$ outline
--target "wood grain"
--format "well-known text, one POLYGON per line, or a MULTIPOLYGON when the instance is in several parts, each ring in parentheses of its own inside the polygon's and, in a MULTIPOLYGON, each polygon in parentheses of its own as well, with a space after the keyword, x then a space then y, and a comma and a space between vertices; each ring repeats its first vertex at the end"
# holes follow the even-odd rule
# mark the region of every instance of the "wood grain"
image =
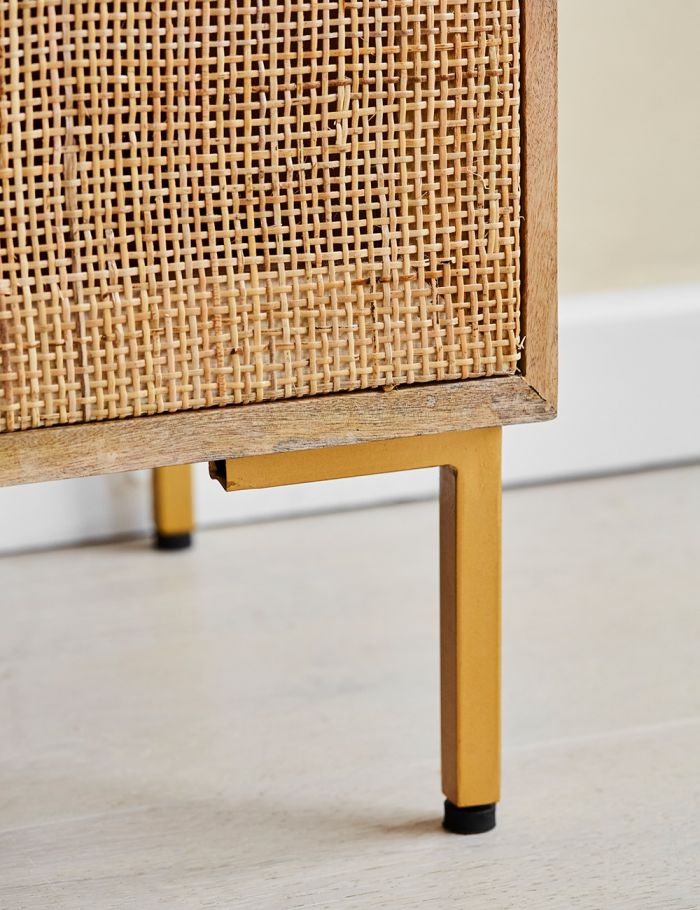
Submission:
POLYGON ((541 395, 552 414, 556 413, 558 372, 557 325, 557 0, 526 0, 522 9, 523 44, 522 75, 522 190, 523 194, 522 283, 524 354, 521 369, 529 385, 541 395))
POLYGON ((497 379, 404 388, 386 392, 365 392, 144 418, 32 430, 0 435, 0 486, 111 473, 146 468, 313 448, 545 420, 552 416, 542 399, 520 376, 497 379))

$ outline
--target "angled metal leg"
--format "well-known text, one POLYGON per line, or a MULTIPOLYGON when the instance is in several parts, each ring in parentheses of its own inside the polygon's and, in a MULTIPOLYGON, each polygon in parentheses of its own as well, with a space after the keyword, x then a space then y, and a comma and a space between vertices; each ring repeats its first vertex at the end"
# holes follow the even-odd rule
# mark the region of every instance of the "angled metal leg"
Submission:
POLYGON ((441 466, 440 515, 442 766, 443 791, 446 797, 444 827, 458 834, 477 834, 493 829, 500 784, 500 695, 501 429, 495 428, 287 453, 231 459, 210 463, 210 474, 229 491, 260 488, 436 466, 441 466))
POLYGON ((192 544, 193 518, 193 504, 192 471, 188 464, 153 469, 153 500, 155 531, 155 545, 157 549, 170 551, 185 549, 192 544))

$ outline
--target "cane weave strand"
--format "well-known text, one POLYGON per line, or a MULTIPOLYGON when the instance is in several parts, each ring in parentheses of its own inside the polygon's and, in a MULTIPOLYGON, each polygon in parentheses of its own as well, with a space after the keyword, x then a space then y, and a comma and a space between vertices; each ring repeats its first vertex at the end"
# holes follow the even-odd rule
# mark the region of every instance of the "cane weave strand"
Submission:
POLYGON ((519 357, 519 0, 259 0, 255 3, 199 0, 0 0, 0 431, 335 392, 513 373, 519 357))

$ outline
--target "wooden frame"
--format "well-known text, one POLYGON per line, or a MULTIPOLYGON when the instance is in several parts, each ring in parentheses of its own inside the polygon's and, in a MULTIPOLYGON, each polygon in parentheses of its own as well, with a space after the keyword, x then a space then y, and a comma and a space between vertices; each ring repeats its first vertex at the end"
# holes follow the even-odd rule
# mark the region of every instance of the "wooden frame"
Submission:
POLYGON ((523 0, 522 118, 523 220, 522 289, 525 347, 521 374, 511 377, 398 388, 389 392, 358 392, 88 424, 27 430, 0 435, 0 486, 222 459, 234 453, 246 456, 357 443, 550 419, 556 415, 557 353, 556 286, 556 198, 557 116, 556 83, 557 51, 556 0, 523 0))

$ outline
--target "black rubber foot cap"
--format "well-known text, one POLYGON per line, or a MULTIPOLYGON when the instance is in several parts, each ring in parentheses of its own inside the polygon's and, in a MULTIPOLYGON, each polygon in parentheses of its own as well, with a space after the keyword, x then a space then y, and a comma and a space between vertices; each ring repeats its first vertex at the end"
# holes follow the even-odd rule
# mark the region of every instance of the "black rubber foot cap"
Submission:
POLYGON ((189 548, 192 544, 192 537, 191 533, 187 533, 168 535, 156 533, 154 545, 157 550, 166 551, 175 551, 189 548))
POLYGON ((445 800, 445 810, 443 826, 449 832, 462 835, 470 835, 483 834, 495 828, 496 824, 496 803, 484 805, 462 808, 456 806, 448 800, 445 800))

